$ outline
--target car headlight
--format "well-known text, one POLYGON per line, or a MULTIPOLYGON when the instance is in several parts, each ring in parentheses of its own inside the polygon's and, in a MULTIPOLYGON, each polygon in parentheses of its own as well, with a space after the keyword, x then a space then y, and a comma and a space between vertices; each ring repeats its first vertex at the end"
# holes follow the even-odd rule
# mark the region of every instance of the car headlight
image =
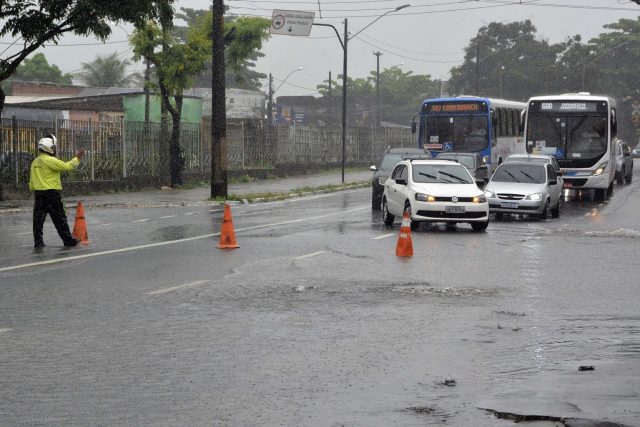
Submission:
POLYGON ((485 195, 486 194, 484 194, 477 196, 473 197, 473 203, 484 203, 488 200, 487 199, 485 195))
POLYGON ((533 194, 529 194, 526 198, 526 200, 540 201, 542 198, 542 194, 538 193, 531 193, 533 194))
POLYGON ((495 196, 494 192, 490 191, 491 190, 486 190, 485 193, 484 193, 487 198, 495 198, 495 196))
POLYGON ((604 173, 608 164, 608 162, 606 162, 600 166, 594 171, 592 175, 594 176, 598 176, 604 173))
POLYGON ((386 182, 388 179, 388 177, 379 177, 378 179, 378 183, 383 186, 384 186, 386 182))
POLYGON ((420 193, 416 193, 415 195, 415 199, 416 201, 427 202, 435 202, 436 200, 435 196, 420 193))
POLYGON ((484 164, 488 164, 489 160, 489 155, 485 155, 484 157, 483 155, 483 160, 484 164))

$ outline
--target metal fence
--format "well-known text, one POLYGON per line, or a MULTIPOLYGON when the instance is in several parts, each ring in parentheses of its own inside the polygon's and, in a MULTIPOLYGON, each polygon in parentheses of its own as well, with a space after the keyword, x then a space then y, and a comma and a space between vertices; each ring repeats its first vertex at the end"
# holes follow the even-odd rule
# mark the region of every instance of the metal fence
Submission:
MULTIPOLYGON (((37 154, 37 141, 51 132, 58 137, 58 158, 69 159, 82 147, 87 153, 80 167, 64 175, 63 180, 77 182, 101 182, 120 181, 135 178, 157 181, 167 176, 169 167, 169 151, 170 127, 154 123, 114 121, 82 121, 60 120, 53 122, 44 122, 9 119, 2 119, 0 126, 0 178, 5 186, 25 187, 28 182, 30 163, 37 154)), ((230 171, 245 171, 259 169, 275 169, 285 165, 299 165, 334 166, 341 163, 342 157, 341 127, 286 125, 268 125, 265 121, 228 119, 226 128, 227 166, 230 171)), ((347 128, 345 146, 346 150, 345 159, 347 163, 374 163, 387 147, 408 147, 416 144, 410 130, 402 128, 347 128)), ((211 164, 211 123, 205 122, 201 124, 181 124, 181 146, 184 163, 183 175, 209 177, 211 164)))

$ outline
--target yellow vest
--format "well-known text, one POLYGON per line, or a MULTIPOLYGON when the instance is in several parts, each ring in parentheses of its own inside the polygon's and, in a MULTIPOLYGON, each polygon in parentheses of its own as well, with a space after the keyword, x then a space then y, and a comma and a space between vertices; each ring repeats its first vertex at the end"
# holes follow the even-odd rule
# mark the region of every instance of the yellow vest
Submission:
POLYGON ((55 157, 45 153, 41 153, 31 164, 29 187, 30 191, 51 190, 62 190, 60 175, 62 171, 69 171, 77 167, 80 160, 76 157, 67 162, 60 160, 55 157))

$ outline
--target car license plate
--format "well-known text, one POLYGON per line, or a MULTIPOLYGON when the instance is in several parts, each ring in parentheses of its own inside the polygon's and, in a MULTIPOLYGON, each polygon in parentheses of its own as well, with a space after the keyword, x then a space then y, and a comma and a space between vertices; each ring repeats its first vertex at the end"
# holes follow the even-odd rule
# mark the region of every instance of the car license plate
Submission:
POLYGON ((463 206, 446 206, 445 209, 445 213, 465 213, 465 207, 463 206))
POLYGON ((500 207, 501 205, 501 208, 513 209, 517 209, 518 208, 518 204, 514 202, 501 202, 500 207))

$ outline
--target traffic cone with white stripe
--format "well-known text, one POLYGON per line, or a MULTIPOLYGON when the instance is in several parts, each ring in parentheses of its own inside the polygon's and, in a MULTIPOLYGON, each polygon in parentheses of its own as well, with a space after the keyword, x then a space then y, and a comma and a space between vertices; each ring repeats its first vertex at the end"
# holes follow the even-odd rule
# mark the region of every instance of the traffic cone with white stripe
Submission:
POLYGON ((223 220, 221 228, 220 239, 217 248, 224 249, 231 249, 240 248, 236 241, 232 217, 231 213, 231 209, 229 204, 225 203, 224 208, 223 220))
POLYGON ((405 211, 403 215, 403 219, 401 224, 399 238, 397 244, 396 251, 396 255, 402 257, 409 257, 413 256, 413 248, 411 234, 411 221, 409 213, 405 211))

